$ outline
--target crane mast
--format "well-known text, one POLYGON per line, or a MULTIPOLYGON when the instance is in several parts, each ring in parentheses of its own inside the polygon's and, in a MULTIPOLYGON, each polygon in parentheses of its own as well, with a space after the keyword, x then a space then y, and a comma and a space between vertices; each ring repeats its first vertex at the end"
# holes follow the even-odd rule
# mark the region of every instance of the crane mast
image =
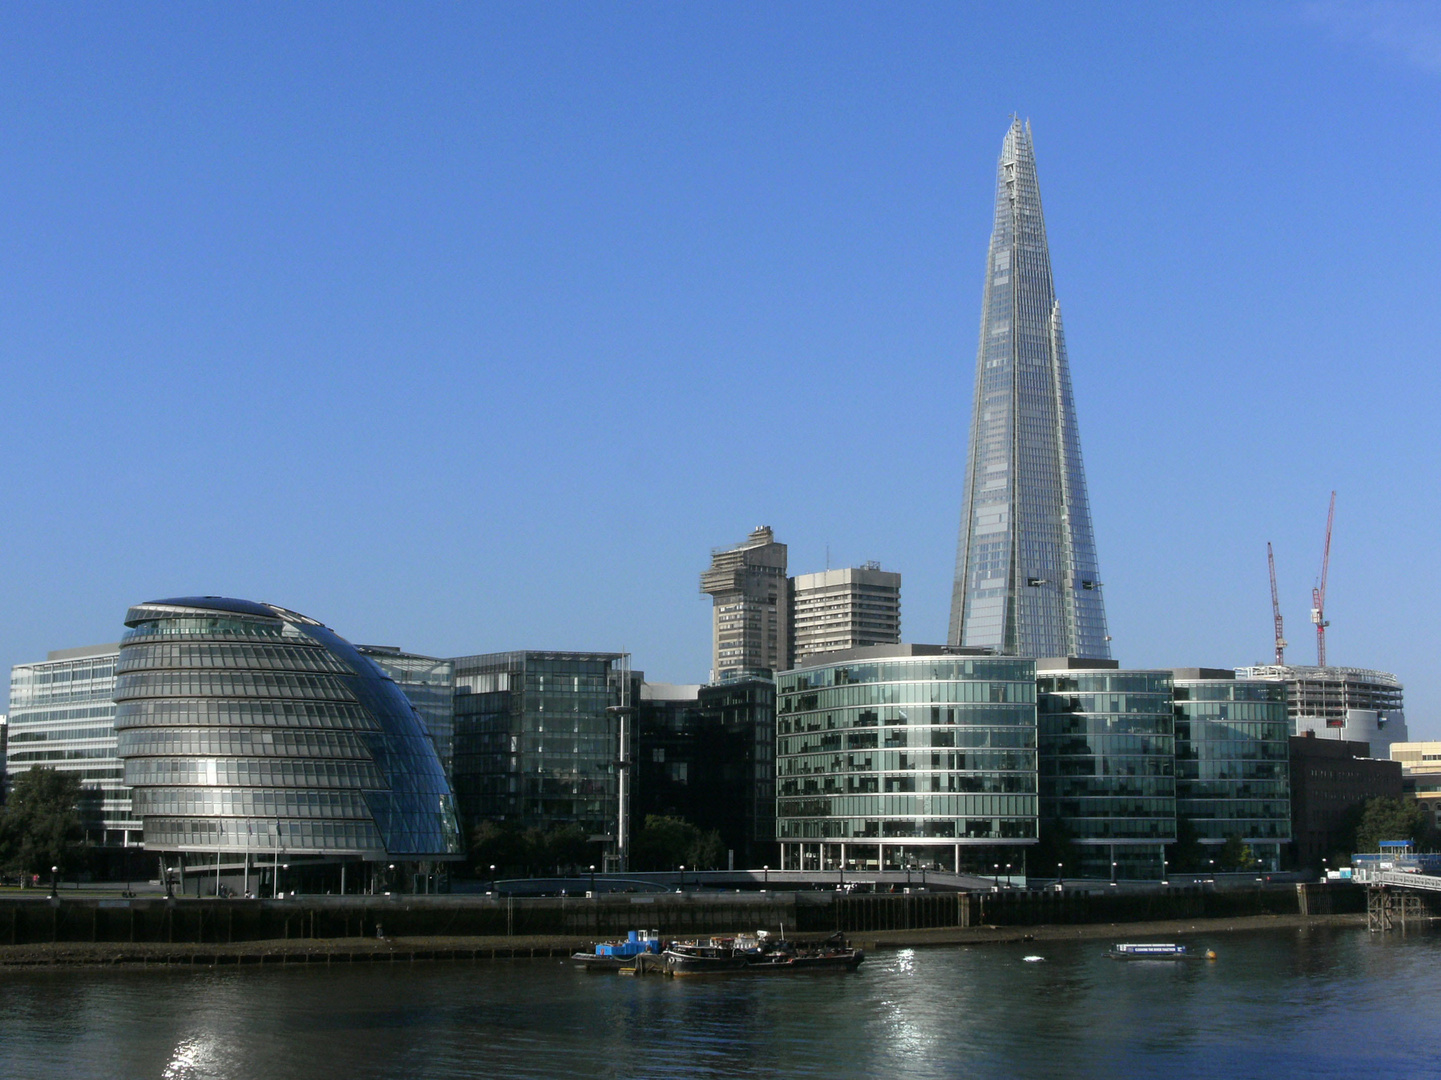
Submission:
POLYGON ((1284 651, 1287 644, 1284 638, 1283 629, 1283 620, 1279 605, 1274 559, 1272 546, 1269 541, 1267 545, 1272 607, 1273 608, 1275 657, 1274 661, 1277 666, 1285 666, 1284 651))
POLYGON ((1330 501, 1319 584, 1313 588, 1313 601, 1311 617, 1316 627, 1317 639, 1317 666, 1326 667, 1325 629, 1330 625, 1324 614, 1325 601, 1329 563, 1329 552, 1334 518, 1335 494, 1333 489, 1330 501))

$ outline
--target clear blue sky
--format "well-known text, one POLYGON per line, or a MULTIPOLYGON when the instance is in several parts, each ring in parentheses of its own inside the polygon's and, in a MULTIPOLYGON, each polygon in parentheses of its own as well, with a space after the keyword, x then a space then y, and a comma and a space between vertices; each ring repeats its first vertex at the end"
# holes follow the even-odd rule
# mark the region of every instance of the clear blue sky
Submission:
POLYGON ((1396 670, 1406 684, 1412 736, 1441 737, 1437 314, 1441 285, 1441 9, 1433 4, 722 4, 176 4, 0 7, 0 370, 3 374, 0 666, 118 637, 128 603, 204 592, 277 602, 319 618, 350 639, 445 655, 515 648, 626 649, 653 680, 687 682, 707 677, 710 610, 697 585, 710 549, 771 523, 800 572, 874 558, 902 573, 905 638, 937 642, 945 635, 996 157, 1012 111, 1032 120, 1057 286, 1063 306, 1114 649, 1126 666, 1245 664, 1269 657, 1271 626, 1264 545, 1274 542, 1293 660, 1314 662, 1308 593, 1319 568, 1327 497, 1338 490, 1329 602, 1331 662, 1396 670))

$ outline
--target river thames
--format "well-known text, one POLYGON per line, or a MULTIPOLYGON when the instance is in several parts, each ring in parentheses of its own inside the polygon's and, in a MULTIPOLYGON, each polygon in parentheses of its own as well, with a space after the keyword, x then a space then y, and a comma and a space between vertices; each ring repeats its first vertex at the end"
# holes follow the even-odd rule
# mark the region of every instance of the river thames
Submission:
POLYGON ((0 976, 0 1074, 6 1077, 209 1078, 612 1077, 1238 1077, 1441 1076, 1441 1055, 1432 1038, 1441 1020, 1441 932, 1371 935, 1363 929, 1308 929, 1191 936, 1190 946, 1217 950, 1217 961, 1116 963, 1095 940, 875 952, 857 973, 677 980, 586 975, 557 960, 283 969, 13 969, 0 976))

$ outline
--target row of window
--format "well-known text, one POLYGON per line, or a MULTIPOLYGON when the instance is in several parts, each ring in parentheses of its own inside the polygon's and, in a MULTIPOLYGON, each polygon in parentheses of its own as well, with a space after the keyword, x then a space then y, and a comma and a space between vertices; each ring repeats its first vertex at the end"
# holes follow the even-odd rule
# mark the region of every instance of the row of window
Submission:
POLYGON ((778 698, 778 715, 867 705, 949 703, 972 704, 1034 704, 1036 699, 1034 682, 938 682, 906 683, 871 683, 835 687, 822 690, 780 694, 778 698))
MULTIPOLYGON (((254 816, 266 819, 294 817, 303 818, 370 819, 370 810, 358 793, 351 791, 298 791, 225 788, 138 788, 132 798, 134 814, 141 815, 183 816, 254 816)), ((256 836, 259 829, 247 823, 247 827, 256 836)), ((273 820, 266 825, 273 833, 273 820)))
POLYGON ((388 786, 374 765, 368 762, 335 762, 293 761, 282 759, 214 759, 133 758, 124 762, 124 781, 130 787, 180 785, 379 789, 388 786))
POLYGON ((219 669, 264 670, 350 674, 355 673, 326 649, 317 645, 308 646, 292 643, 231 643, 172 642, 129 646, 122 648, 116 674, 153 670, 206 670, 219 669))
POLYGON ((319 852, 345 854, 383 853, 386 849, 375 826, 366 822, 306 821, 257 822, 249 823, 232 819, 216 818, 196 820, 152 817, 144 820, 146 846, 158 848, 227 848, 234 852, 252 851, 259 847, 293 853, 319 852), (279 836, 272 830, 278 827, 279 836))
POLYGON ((989 682, 993 680, 1034 683, 1034 662, 1013 659, 980 657, 972 658, 923 657, 908 659, 897 658, 878 662, 826 667, 815 670, 783 674, 778 680, 777 689, 780 694, 788 694, 803 690, 861 684, 894 683, 989 682))
POLYGON ((915 773, 898 773, 882 775, 868 774, 781 779, 776 786, 781 795, 894 793, 905 792, 962 793, 1012 793, 1035 792, 1037 787, 1034 777, 1026 773, 998 774, 915 773))
POLYGON ((777 804, 778 817, 788 819, 808 817, 913 817, 956 818, 972 816, 1035 817, 1038 811, 1037 797, 1033 794, 952 795, 948 794, 854 796, 850 795, 790 798, 783 794, 777 804))
POLYGON ((370 752, 360 738, 350 732, 277 730, 263 728, 247 729, 155 729, 138 728, 120 731, 115 752, 121 757, 171 755, 211 755, 338 758, 370 760, 370 752))
POLYGON ((958 841, 1007 840, 1036 839, 1037 823, 1033 817, 1018 818, 972 818, 961 820, 928 821, 917 819, 862 820, 840 818, 827 818, 777 821, 777 835, 779 840, 914 838, 951 839, 958 841))
POLYGON ((928 708, 911 706, 904 707, 852 708, 797 714, 777 719, 777 734, 787 734, 822 731, 903 727, 1020 727, 1035 729, 1036 713, 1028 706, 1000 705, 985 704, 959 707, 932 706, 928 708))
POLYGON ((127 630, 122 639, 122 646, 137 642, 178 638, 233 638, 271 640, 297 637, 299 632, 277 619, 245 618, 237 616, 228 617, 177 616, 169 618, 142 621, 127 630))
POLYGON ((247 700, 231 701, 211 699, 181 701, 137 700, 124 702, 115 708, 115 728, 119 730, 135 727, 174 727, 185 728, 219 726, 248 727, 252 726, 380 731, 380 726, 370 713, 358 705, 344 702, 268 700, 247 700))
POLYGON ((149 672, 120 675, 116 680, 115 697, 116 702, 145 698, 217 697, 240 698, 296 698, 338 701, 356 701, 354 696, 341 677, 330 675, 310 675, 255 672, 149 672))

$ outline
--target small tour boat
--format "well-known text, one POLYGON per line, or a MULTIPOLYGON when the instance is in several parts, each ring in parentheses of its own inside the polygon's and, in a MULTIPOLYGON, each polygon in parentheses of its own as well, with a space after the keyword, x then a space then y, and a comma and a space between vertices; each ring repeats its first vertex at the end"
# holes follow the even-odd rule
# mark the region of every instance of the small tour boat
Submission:
POLYGON ((1186 945, 1171 943, 1117 943, 1107 952, 1110 958, 1120 960, 1181 960, 1204 959, 1214 960, 1216 956, 1215 951, 1207 950, 1204 954, 1192 953, 1186 945))

